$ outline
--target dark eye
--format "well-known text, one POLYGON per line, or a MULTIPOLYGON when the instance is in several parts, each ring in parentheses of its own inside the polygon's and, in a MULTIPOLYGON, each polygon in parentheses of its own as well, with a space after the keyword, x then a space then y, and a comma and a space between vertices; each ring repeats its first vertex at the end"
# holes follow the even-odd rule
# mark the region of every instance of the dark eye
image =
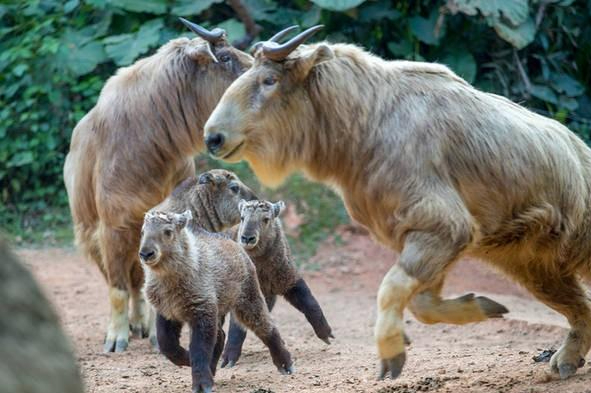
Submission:
POLYGON ((263 84, 267 86, 271 86, 275 84, 276 84, 277 80, 274 76, 268 76, 270 77, 266 77, 263 81, 263 84))
POLYGON ((169 238, 172 237, 172 230, 168 229, 166 229, 163 231, 165 236, 169 238))
POLYGON ((242 216, 241 215, 240 221, 243 222, 244 221, 244 217, 242 216))
POLYGON ((224 62, 229 62, 231 60, 231 56, 227 54, 223 54, 219 56, 219 59, 220 61, 226 63, 224 62))
POLYGON ((232 192, 237 193, 241 190, 240 189, 238 185, 234 184, 231 184, 233 185, 229 185, 231 186, 229 187, 232 192))

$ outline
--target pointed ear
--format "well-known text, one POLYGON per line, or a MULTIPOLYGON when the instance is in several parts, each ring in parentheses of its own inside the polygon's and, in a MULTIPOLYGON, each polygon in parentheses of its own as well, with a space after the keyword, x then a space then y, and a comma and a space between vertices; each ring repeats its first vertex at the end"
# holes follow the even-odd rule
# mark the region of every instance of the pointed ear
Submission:
POLYGON ((293 60, 292 68, 299 78, 304 79, 315 66, 329 60, 334 59, 334 54, 331 48, 323 43, 314 47, 303 49, 298 57, 293 60))
POLYGON ((241 199, 238 204, 238 210, 241 212, 246 202, 246 200, 242 199, 241 199))
POLYGON ((178 229, 182 229, 186 227, 188 223, 192 220, 192 213, 190 210, 186 210, 186 211, 182 213, 175 216, 175 224, 178 229))
POLYGON ((283 201, 279 201, 273 204, 272 203, 273 210, 273 214, 275 218, 279 217, 281 214, 285 209, 285 204, 283 201))
POLYGON ((218 60, 213 53, 209 44, 207 43, 201 43, 197 45, 188 44, 185 49, 186 55, 200 65, 204 65, 208 64, 212 62, 217 64, 218 60))
POLYGON ((202 184, 206 184, 210 183, 213 184, 213 175, 207 172, 206 172, 204 173, 203 173, 199 176, 198 183, 202 185, 202 184))

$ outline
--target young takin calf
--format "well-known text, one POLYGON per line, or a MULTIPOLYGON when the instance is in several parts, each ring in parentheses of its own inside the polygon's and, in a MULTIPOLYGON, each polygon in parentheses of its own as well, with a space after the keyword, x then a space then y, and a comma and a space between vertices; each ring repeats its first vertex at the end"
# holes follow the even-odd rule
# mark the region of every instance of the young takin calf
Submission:
MULTIPOLYGON (((259 284, 266 300, 269 311, 273 308, 277 295, 284 296, 287 301, 304 314, 319 338, 329 344, 329 337, 335 338, 319 304, 312 294, 306 283, 298 272, 292 259, 290 248, 279 218, 285 207, 282 201, 275 203, 257 200, 249 201, 242 200, 238 206, 240 213, 240 226, 233 228, 232 238, 236 239, 246 250, 256 267, 259 284)), ((228 366, 232 367, 240 357, 243 342, 246 336, 246 332, 236 321, 232 314, 228 335, 228 339, 222 359, 222 367, 228 366)))
POLYGON ((176 365, 192 367, 193 392, 211 392, 217 363, 222 350, 225 336, 222 327, 224 315, 232 311, 241 323, 253 331, 269 349, 273 362, 282 373, 292 373, 292 363, 290 354, 286 349, 278 331, 270 319, 256 276, 256 270, 245 251, 236 243, 228 238, 210 233, 198 228, 191 230, 187 227, 192 218, 190 210, 180 214, 161 212, 152 209, 144 217, 139 255, 146 277, 144 291, 147 299, 161 315, 171 322, 171 329, 159 340, 170 354, 172 348, 176 354, 174 361, 176 365), (191 338, 188 352, 179 345, 179 338, 183 322, 189 324, 191 329, 191 338))

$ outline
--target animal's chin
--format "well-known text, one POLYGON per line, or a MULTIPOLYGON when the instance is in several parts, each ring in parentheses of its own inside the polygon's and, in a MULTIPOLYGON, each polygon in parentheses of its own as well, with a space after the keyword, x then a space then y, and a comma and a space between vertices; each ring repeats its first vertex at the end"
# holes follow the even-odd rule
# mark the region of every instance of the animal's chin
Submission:
POLYGON ((244 140, 232 148, 221 153, 217 155, 217 158, 227 162, 234 163, 241 161, 242 158, 241 153, 245 144, 244 140))
POLYGON ((257 243, 251 244, 247 244, 241 243, 241 246, 246 250, 251 250, 256 246, 258 242, 257 243))
POLYGON ((151 269, 153 269, 157 267, 160 261, 160 257, 156 259, 147 261, 142 260, 142 263, 147 267, 151 269))

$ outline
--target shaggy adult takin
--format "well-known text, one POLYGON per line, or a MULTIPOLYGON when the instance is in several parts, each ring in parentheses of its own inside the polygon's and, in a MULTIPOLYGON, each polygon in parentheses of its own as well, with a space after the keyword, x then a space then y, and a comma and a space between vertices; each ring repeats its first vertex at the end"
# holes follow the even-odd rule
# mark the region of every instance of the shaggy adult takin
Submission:
POLYGON ((81 376, 69 341, 63 332, 59 320, 52 307, 29 272, 10 251, 6 243, 0 239, 0 316, 0 388, 0 393, 45 393, 49 392, 72 393, 83 393, 84 389, 81 376))
MULTIPOLYGON (((305 281, 299 274, 293 261, 290 248, 279 218, 285 207, 282 201, 275 203, 257 200, 249 201, 242 200, 239 205, 240 225, 232 229, 232 238, 236 239, 245 249, 256 267, 259 284, 270 312, 273 308, 277 295, 283 296, 290 304, 303 313, 319 338, 329 344, 329 338, 333 337, 331 328, 325 318, 321 308, 305 281)), ((222 367, 228 366, 232 367, 240 357, 243 343, 247 332, 239 325, 232 314, 228 334, 228 339, 222 357, 222 367)))
POLYGON ((233 162, 245 159, 265 184, 279 184, 289 173, 300 169, 312 179, 328 184, 339 192, 350 215, 368 228, 378 240, 400 253, 400 260, 384 277, 377 296, 378 314, 374 332, 382 365, 380 375, 398 376, 405 361, 402 315, 407 306, 421 322, 466 324, 500 316, 508 310, 485 297, 464 296, 445 300, 440 294, 446 272, 461 256, 473 256, 489 262, 526 287, 535 297, 567 318, 572 329, 551 360, 551 369, 565 379, 581 367, 591 344, 591 309, 577 275, 591 276, 591 151, 576 135, 560 123, 531 112, 505 98, 477 90, 442 64, 402 61, 386 61, 352 45, 320 43, 306 46, 299 45, 317 30, 315 26, 283 44, 261 42, 255 54, 255 64, 229 87, 205 125, 206 146, 214 156, 233 162))
POLYGON ((216 366, 223 348, 225 336, 222 328, 224 316, 231 311, 236 315, 240 322, 253 331, 269 349, 273 362, 281 373, 292 373, 291 357, 269 315, 257 280, 255 267, 246 253, 237 243, 228 238, 199 229, 190 230, 187 226, 192 217, 190 209, 180 214, 150 210, 145 216, 139 253, 146 274, 145 291, 146 297, 159 313, 170 322, 170 329, 163 332, 158 328, 158 336, 162 336, 169 353, 173 349, 177 356, 171 360, 179 366, 190 366, 192 370, 193 392, 211 392, 216 366), (179 339, 183 322, 189 324, 191 329, 189 352, 180 346, 179 339))
MULTIPOLYGON (((104 345, 104 351, 123 351, 127 348, 130 328, 138 335, 146 335, 149 329, 140 289, 143 282, 143 272, 137 256, 141 225, 146 211, 163 200, 178 183, 194 173, 193 156, 203 149, 202 127, 207 117, 229 84, 252 64, 252 57, 228 45, 223 29, 208 31, 185 20, 185 22, 199 37, 192 39, 182 38, 173 40, 163 46, 154 54, 118 71, 105 85, 94 108, 79 122, 73 132, 69 153, 66 158, 64 169, 64 179, 69 199, 76 241, 88 258, 98 265, 108 284, 111 314, 104 345), (130 320, 128 316, 128 305, 131 297, 130 320)), ((154 344, 155 336, 153 330, 149 336, 154 344)))

